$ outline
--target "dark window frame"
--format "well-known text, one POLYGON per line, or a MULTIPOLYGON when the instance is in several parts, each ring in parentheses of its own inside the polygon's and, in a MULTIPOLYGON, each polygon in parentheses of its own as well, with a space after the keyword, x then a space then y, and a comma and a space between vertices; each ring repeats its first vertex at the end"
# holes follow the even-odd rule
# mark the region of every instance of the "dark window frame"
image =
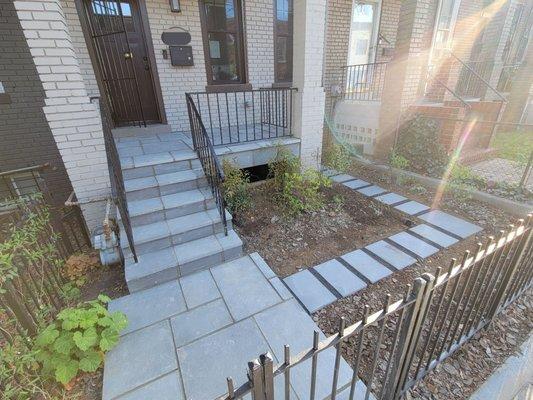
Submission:
POLYGON ((274 56, 274 82, 273 86, 276 87, 290 86, 292 84, 293 76, 293 59, 294 37, 294 0, 288 0, 289 8, 288 15, 288 33, 281 33, 278 28, 278 4, 279 0, 274 0, 273 28, 274 30, 273 40, 274 56), (287 55, 286 53, 287 59, 286 64, 290 65, 290 79, 279 79, 278 46, 278 38, 285 37, 286 39, 287 55))
POLYGON ((248 80, 248 65, 246 55, 246 47, 244 22, 242 4, 242 0, 232 0, 234 3, 234 8, 236 15, 236 22, 237 32, 232 32, 225 30, 208 30, 207 23, 207 16, 205 8, 205 0, 198 0, 204 52, 204 58, 208 85, 206 89, 209 91, 220 91, 225 89, 236 90, 249 87, 248 80), (240 78, 239 82, 233 81, 213 81, 212 66, 210 55, 209 42, 209 33, 231 33, 236 35, 237 39, 237 52, 239 61, 238 70, 240 78))

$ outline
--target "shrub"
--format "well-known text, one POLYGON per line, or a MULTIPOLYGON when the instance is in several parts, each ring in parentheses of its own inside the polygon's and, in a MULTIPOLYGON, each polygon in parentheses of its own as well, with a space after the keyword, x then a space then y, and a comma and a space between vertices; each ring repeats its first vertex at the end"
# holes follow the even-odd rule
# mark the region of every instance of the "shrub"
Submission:
POLYGON ((346 172, 351 165, 351 155, 347 147, 341 144, 337 144, 333 143, 325 149, 324 158, 324 165, 330 168, 340 172, 346 172))
POLYGON ((223 164, 223 170, 225 175, 225 179, 223 183, 224 196, 228 209, 233 213, 239 213, 251 207, 252 201, 250 194, 250 178, 248 173, 240 169, 232 163, 224 159, 223 164))
POLYGON ((277 197, 290 214, 295 215, 303 212, 316 210, 323 206, 324 198, 321 189, 331 186, 331 180, 318 171, 310 169, 302 173, 299 159, 287 150, 282 149, 278 149, 276 156, 269 164, 269 171, 277 197))
POLYGON ((278 147, 275 157, 268 163, 269 171, 269 177, 273 184, 275 190, 281 192, 283 189, 286 177, 291 174, 296 174, 300 172, 301 167, 299 158, 291 153, 290 151, 282 147, 278 147))
POLYGON ((395 150, 395 154, 402 157, 407 160, 409 164, 409 168, 417 172, 427 175, 440 177, 447 162, 448 158, 444 149, 439 142, 439 125, 435 120, 421 116, 417 116, 401 126, 397 145, 395 150))
POLYGON ((59 382, 66 385, 81 372, 95 372, 102 364, 105 353, 113 348, 118 342, 120 333, 127 325, 126 316, 120 312, 110 313, 104 305, 110 300, 107 296, 100 295, 97 300, 87 302, 76 308, 65 308, 57 316, 55 321, 40 332, 35 341, 36 358, 42 366, 42 372, 59 382))

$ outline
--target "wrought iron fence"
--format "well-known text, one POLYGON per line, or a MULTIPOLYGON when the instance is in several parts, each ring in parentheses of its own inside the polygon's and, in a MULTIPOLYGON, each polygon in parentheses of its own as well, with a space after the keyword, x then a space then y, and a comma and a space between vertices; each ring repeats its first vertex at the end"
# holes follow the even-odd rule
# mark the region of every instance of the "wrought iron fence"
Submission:
POLYGON ((522 64, 511 64, 509 65, 504 65, 501 70, 499 78, 497 85, 497 89, 502 92, 506 93, 510 92, 512 83, 516 73, 522 64))
POLYGON ((475 98, 484 99, 488 89, 487 82, 489 82, 492 74, 494 63, 490 59, 485 61, 466 61, 460 71, 459 77, 456 86, 456 92, 464 98, 475 98))
POLYGON ((236 389, 232 378, 227 379, 228 392, 216 400, 240 399, 250 394, 254 400, 274 400, 274 381, 276 377, 284 380, 284 399, 290 399, 291 370, 307 360, 311 360, 311 377, 309 387, 309 398, 314 400, 317 381, 317 359, 327 349, 336 348, 336 354, 332 374, 330 399, 336 399, 340 362, 344 347, 350 345, 353 358, 349 360, 353 368, 349 398, 354 399, 358 382, 366 385, 365 400, 373 396, 378 399, 400 399, 412 387, 489 323, 505 308, 531 287, 533 280, 533 260, 532 219, 530 214, 527 220, 500 232, 497 238, 489 237, 484 245, 479 243, 473 255, 467 250, 459 263, 455 258, 451 260, 445 273, 439 266, 435 275, 427 273, 415 280, 413 287, 409 286, 403 298, 392 303, 390 294, 386 296, 383 309, 371 314, 368 306, 364 306, 363 319, 346 328, 344 318, 340 320, 338 333, 319 342, 319 332, 314 332, 312 347, 295 356, 291 356, 289 345, 284 346, 284 361, 275 367, 272 355, 266 353, 248 364, 248 381, 236 389), (377 368, 378 362, 385 363, 384 368, 377 368), (362 352, 363 348, 371 351, 362 352))
MULTIPOLYGON (((90 248, 90 241, 79 207, 58 207, 53 203, 42 171, 48 166, 38 166, 25 169, 24 173, 32 172, 32 179, 26 180, 27 188, 31 188, 31 194, 26 190, 13 190, 9 198, 4 197, 0 203, 0 239, 2 243, 23 237, 24 228, 29 226, 33 233, 29 244, 19 240, 11 246, 3 246, 4 256, 1 263, 0 292, 0 314, 5 313, 9 318, 3 319, 0 333, 7 341, 11 341, 11 332, 15 331, 24 336, 36 334, 38 324, 44 313, 58 312, 64 303, 63 289, 64 281, 58 270, 57 261, 66 260, 70 255, 90 248)), ((11 178, 20 174, 20 170, 1 173, 3 178, 11 178)))
POLYGON ((264 89, 228 92, 203 92, 187 93, 188 98, 195 107, 211 142, 214 146, 290 136, 292 132, 293 93, 297 90, 294 88, 274 88, 270 89, 264 89))
POLYGON ((341 88, 344 100, 376 101, 380 100, 382 95, 387 67, 387 62, 381 62, 377 63, 371 63, 367 64, 351 65, 343 67, 342 76, 342 84, 341 88))
POLYGON ((224 174, 210 139, 208 135, 199 113, 190 94, 186 94, 186 98, 192 138, 194 147, 202 166, 205 175, 211 188, 224 228, 225 234, 228 234, 225 210, 226 205, 224 200, 222 184, 224 180, 224 174))
POLYGON ((120 221, 124 228, 131 252, 135 261, 138 261, 133 237, 132 226, 127 203, 126 194, 118 150, 111 131, 112 124, 108 105, 98 97, 92 97, 90 101, 98 103, 100 110, 108 167, 111 184, 111 188, 113 201, 116 204, 120 214, 120 221))

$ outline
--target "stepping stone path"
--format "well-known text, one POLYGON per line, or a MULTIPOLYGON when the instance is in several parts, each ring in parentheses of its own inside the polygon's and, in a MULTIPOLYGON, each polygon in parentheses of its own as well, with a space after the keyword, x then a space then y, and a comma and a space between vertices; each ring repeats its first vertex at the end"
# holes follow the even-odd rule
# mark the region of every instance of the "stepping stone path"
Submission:
POLYGON ((395 193, 390 193, 385 189, 365 181, 346 174, 339 174, 332 170, 326 170, 325 174, 333 180, 368 197, 373 198, 410 216, 418 217, 425 222, 407 230, 348 253, 314 267, 303 270, 283 279, 292 293, 310 314, 340 299, 353 294, 369 285, 435 254, 442 249, 449 247, 468 237, 481 231, 482 228, 469 222, 439 210, 431 210, 429 206, 417 202, 395 193))

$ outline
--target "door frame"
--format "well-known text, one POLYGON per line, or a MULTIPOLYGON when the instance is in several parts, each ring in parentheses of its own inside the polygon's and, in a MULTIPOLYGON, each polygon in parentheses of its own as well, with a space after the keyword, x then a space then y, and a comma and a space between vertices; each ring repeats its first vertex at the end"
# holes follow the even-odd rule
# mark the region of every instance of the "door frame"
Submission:
MULTIPOLYGON (((377 10, 375 19, 375 24, 373 24, 372 31, 371 40, 370 47, 374 47, 374 50, 372 52, 372 57, 370 57, 366 64, 371 64, 376 62, 378 50, 379 42, 379 34, 381 21, 382 7, 382 0, 361 0, 360 2, 377 4, 377 10)), ((347 52, 346 65, 350 65, 349 61, 350 53, 350 46, 352 39, 352 22, 353 18, 354 6, 357 0, 351 0, 351 6, 349 24, 349 32, 348 45, 347 52)))
MULTIPOLYGON (((152 73, 150 73, 155 96, 159 119, 161 124, 167 124, 167 120, 164 105, 158 70, 156 61, 154 48, 149 25, 148 14, 146 6, 146 0, 132 0, 137 2, 141 23, 141 32, 145 43, 147 55, 152 73)), ((95 75, 100 94, 107 92, 104 85, 93 41, 90 35, 90 31, 89 22, 85 13, 84 0, 75 0, 75 5, 85 41, 91 61, 92 68, 95 75)))

